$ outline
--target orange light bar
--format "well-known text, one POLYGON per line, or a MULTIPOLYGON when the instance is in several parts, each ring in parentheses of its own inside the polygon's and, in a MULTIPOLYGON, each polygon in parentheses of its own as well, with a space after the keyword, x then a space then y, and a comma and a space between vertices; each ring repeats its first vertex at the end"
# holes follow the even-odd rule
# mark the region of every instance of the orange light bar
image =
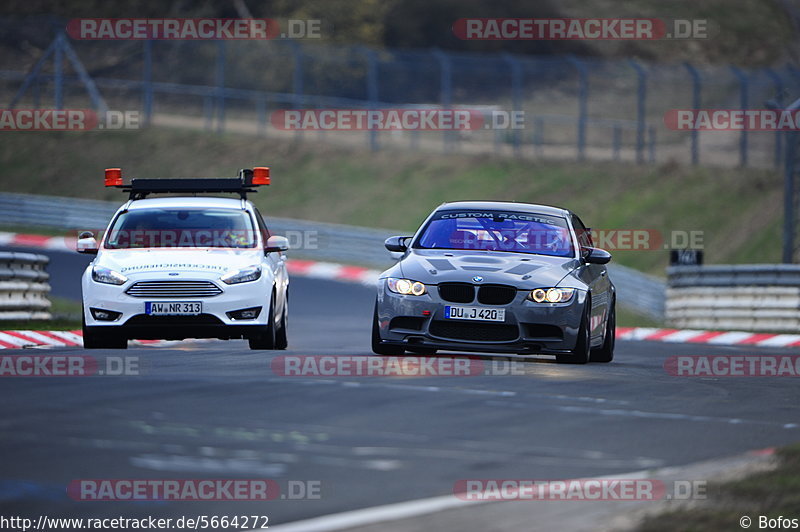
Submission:
POLYGON ((253 167, 252 185, 270 185, 270 167, 253 167))
POLYGON ((119 168, 106 168, 105 171, 105 187, 118 186, 122 186, 123 184, 121 169, 119 168))

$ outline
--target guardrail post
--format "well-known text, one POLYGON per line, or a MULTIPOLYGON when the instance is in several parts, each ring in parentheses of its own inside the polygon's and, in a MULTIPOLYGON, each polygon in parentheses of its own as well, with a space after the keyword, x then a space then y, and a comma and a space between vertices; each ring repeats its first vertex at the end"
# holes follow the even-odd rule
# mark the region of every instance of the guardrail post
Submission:
MULTIPOLYGON (((452 67, 450 59, 445 52, 439 49, 434 49, 432 53, 439 63, 441 72, 440 79, 440 102, 442 109, 449 109, 452 103, 452 67)), ((452 132, 443 131, 444 149, 446 153, 452 151, 452 145, 453 139, 452 132)))
POLYGON ((153 43, 151 39, 146 39, 143 44, 144 48, 143 53, 143 95, 144 121, 145 125, 150 125, 152 119, 153 103, 153 91, 152 68, 152 49, 153 43))
MULTIPOLYGON (((771 68, 765 68, 764 70, 773 81, 775 87, 776 95, 775 101, 779 107, 783 108, 783 94, 784 88, 783 79, 771 68)), ((780 131, 775 131, 775 158, 774 163, 776 168, 780 167, 782 151, 782 141, 783 137, 780 131)))
POLYGON ((646 129, 646 107, 647 72, 639 63, 632 59, 628 62, 636 72, 637 76, 637 131, 636 154, 636 161, 640 164, 644 162, 645 139, 646 129))
MULTIPOLYGON (((687 70, 692 80, 692 108, 697 111, 701 106, 701 78, 699 72, 693 65, 688 62, 684 62, 683 65, 687 70)), ((699 165, 699 131, 694 127, 690 133, 691 137, 691 156, 693 165, 699 165)))
POLYGON ((223 133, 225 125, 225 71, 226 51, 224 39, 217 41, 218 49, 216 67, 217 104, 217 133, 223 133))
POLYGON ((56 44, 54 52, 54 105, 55 109, 63 109, 63 72, 64 40, 65 38, 63 33, 59 32, 56 38, 56 44))
MULTIPOLYGON (((749 91, 749 80, 747 76, 742 70, 737 67, 732 65, 730 68, 735 77, 738 79, 740 86, 740 107, 743 111, 748 109, 749 91)), ((748 134, 747 130, 743 128, 740 134, 740 166, 744 167, 747 166, 748 160, 748 134)))
POLYGON ((578 160, 584 160, 585 156, 586 134, 586 128, 588 117, 588 72, 585 64, 575 56, 570 55, 566 58, 577 70, 579 78, 578 87, 578 121, 577 144, 577 154, 578 160))
POLYGON ((512 110, 512 115, 510 123, 512 128, 512 136, 514 155, 518 157, 521 155, 521 133, 515 126, 514 116, 522 113, 522 83, 523 71, 519 60, 510 54, 504 52, 503 58, 509 65, 511 72, 512 110))

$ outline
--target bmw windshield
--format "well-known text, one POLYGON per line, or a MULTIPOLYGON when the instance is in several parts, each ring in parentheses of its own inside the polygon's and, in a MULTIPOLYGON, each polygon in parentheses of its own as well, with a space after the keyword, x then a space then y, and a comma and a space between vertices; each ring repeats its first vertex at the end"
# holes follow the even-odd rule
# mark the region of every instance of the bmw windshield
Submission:
POLYGON ((131 210, 120 214, 110 229, 105 245, 109 249, 185 247, 241 248, 251 248, 255 246, 256 240, 251 218, 246 211, 229 209, 147 208, 131 210))
POLYGON ((509 211, 458 211, 444 210, 434 214, 413 245, 417 249, 440 249, 496 251, 567 257, 574 257, 574 248, 567 221, 561 217, 509 211))

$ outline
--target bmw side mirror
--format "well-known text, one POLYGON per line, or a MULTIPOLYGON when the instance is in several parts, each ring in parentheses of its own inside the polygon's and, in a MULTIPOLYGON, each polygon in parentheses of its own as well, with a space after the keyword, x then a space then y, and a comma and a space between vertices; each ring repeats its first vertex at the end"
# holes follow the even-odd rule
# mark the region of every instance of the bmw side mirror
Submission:
POLYGON ((405 236, 392 236, 385 240, 385 248, 391 252, 403 252, 407 251, 408 247, 407 242, 411 237, 405 236))
POLYGON ((289 249, 289 243, 287 237, 279 236, 275 235, 268 238, 266 245, 264 249, 265 253, 271 252, 275 252, 286 251, 289 249))
POLYGON ((98 244, 92 232, 88 231, 82 231, 79 235, 76 245, 76 249, 78 253, 87 254, 98 254, 98 244))
POLYGON ((586 247, 582 249, 582 253, 584 261, 589 264, 606 264, 611 261, 612 255, 608 251, 598 248, 586 247))

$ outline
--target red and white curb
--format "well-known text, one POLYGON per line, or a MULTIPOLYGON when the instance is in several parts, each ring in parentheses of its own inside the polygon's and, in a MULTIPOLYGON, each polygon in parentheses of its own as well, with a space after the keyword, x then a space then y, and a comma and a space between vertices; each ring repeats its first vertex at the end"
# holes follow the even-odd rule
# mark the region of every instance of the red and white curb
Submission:
POLYGON ((377 282, 380 271, 357 266, 344 265, 336 263, 289 259, 287 262, 287 269, 290 275, 296 276, 357 283, 374 286, 377 282))
MULTIPOLYGON (((0 332, 0 350, 45 347, 83 347, 82 330, 60 331, 5 330, 0 332)), ((134 340, 133 345, 158 347, 176 345, 180 341, 152 340, 134 340)))
MULTIPOLYGON (((800 347, 800 335, 788 334, 776 334, 741 332, 730 332, 668 329, 618 327, 616 339, 632 341, 657 341, 661 342, 734 346, 773 347, 800 347)), ((39 347, 82 347, 82 334, 80 330, 62 331, 0 330, 0 350, 39 347)), ((150 340, 135 340, 134 345, 160 347, 179 345, 180 341, 150 340)))
POLYGON ((711 331, 649 328, 637 327, 635 328, 617 327, 617 339, 626 340, 637 340, 697 344, 769 347, 800 347, 800 335, 794 334, 780 334, 733 331, 711 331))

